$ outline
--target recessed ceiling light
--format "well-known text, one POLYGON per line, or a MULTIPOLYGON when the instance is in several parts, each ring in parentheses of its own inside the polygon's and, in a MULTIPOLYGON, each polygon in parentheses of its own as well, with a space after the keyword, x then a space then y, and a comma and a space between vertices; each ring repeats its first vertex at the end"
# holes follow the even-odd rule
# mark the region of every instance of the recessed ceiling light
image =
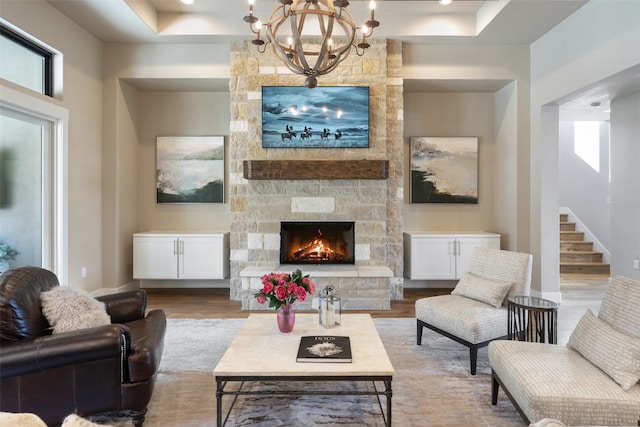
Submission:
POLYGON ((191 5, 195 3, 195 0, 180 0, 180 2, 186 5, 191 5))
POLYGON ((439 3, 442 5, 447 5, 451 4, 452 0, 439 0, 439 3))

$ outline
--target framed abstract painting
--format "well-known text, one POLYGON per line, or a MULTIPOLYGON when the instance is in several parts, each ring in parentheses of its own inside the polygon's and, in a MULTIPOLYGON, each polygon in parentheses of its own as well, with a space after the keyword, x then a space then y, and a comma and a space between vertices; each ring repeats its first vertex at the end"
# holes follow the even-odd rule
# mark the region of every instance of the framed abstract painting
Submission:
POLYGON ((156 142, 156 177, 157 203, 224 203, 224 136, 158 136, 156 142))
POLYGON ((411 180, 411 203, 445 203, 478 204, 478 137, 412 137, 410 141, 411 147, 411 180))

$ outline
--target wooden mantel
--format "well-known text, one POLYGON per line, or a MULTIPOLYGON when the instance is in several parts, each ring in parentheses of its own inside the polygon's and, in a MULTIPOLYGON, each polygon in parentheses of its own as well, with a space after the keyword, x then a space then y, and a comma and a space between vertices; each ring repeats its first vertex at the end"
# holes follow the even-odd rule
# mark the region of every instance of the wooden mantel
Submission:
POLYGON ((300 180, 323 179, 387 179, 389 174, 389 160, 244 160, 243 165, 244 179, 255 180, 300 180))

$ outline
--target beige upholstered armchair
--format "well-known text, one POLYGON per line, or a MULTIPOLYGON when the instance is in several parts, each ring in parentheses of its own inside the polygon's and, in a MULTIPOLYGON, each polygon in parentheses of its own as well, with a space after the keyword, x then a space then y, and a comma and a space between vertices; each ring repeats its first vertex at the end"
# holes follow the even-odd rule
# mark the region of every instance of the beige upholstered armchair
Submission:
POLYGON ((489 341, 507 337, 508 314, 506 306, 507 297, 513 295, 529 295, 532 269, 532 255, 528 254, 475 246, 472 253, 469 269, 460 280, 451 294, 423 298, 416 301, 415 308, 417 323, 417 344, 421 345, 423 328, 425 327, 467 346, 470 351, 470 368, 472 376, 476 374, 478 348, 488 345, 489 341))
POLYGON ((588 309, 570 336, 566 346, 518 341, 496 341, 489 344, 488 355, 492 373, 492 404, 496 405, 500 386, 526 422, 538 423, 543 419, 556 419, 568 426, 635 426, 640 416, 640 293, 640 281, 616 275, 610 282, 597 315, 588 309))

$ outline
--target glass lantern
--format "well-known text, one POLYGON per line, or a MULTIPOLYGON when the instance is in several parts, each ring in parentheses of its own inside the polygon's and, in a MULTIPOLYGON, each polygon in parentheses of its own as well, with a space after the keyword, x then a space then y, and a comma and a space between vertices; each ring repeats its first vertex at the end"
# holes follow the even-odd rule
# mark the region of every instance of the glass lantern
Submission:
POLYGON ((319 299, 319 324, 327 328, 339 326, 341 322, 341 299, 335 294, 333 286, 327 286, 320 292, 319 299))

